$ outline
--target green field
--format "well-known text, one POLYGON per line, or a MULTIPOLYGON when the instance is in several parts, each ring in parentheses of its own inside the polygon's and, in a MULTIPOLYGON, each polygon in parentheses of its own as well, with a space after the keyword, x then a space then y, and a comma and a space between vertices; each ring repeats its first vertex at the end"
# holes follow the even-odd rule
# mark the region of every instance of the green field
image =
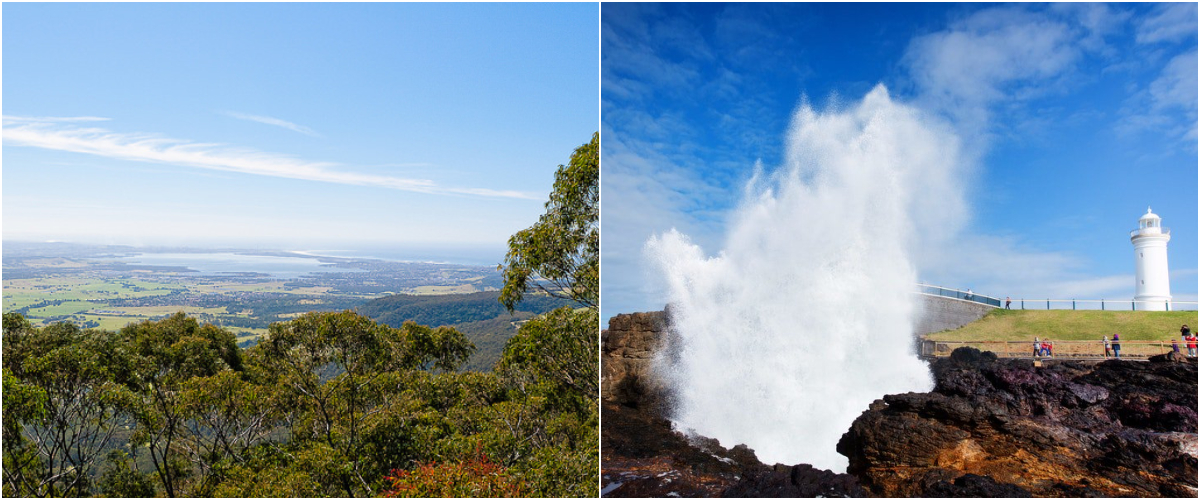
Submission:
MULTIPOLYGON (((182 285, 174 285, 131 279, 123 279, 108 281, 72 276, 9 280, 4 280, 3 307, 6 311, 24 307, 48 300, 75 301, 120 299, 166 295, 172 291, 187 289, 182 285)), ((49 312, 38 309, 37 315, 71 314, 79 311, 67 311, 72 307, 58 307, 49 312)), ((78 310, 86 311, 90 307, 78 310)))
POLYGON ((1148 312, 1144 311, 1084 311, 1062 310, 1012 310, 996 309, 980 320, 956 329, 926 335, 925 339, 934 340, 982 341, 1028 341, 1035 337, 1059 340, 1097 340, 1118 333, 1123 340, 1165 340, 1178 339, 1180 326, 1187 323, 1194 331, 1199 322, 1197 311, 1148 312))

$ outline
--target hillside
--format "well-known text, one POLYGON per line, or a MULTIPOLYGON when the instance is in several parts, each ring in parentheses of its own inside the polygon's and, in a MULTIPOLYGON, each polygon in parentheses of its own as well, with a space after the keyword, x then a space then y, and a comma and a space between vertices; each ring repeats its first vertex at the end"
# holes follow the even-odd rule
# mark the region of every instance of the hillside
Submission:
POLYGON ((1008 310, 996 309, 980 320, 958 329, 930 334, 924 337, 931 340, 951 340, 974 341, 985 340, 1008 341, 1024 341, 1036 337, 1060 340, 1097 340, 1117 332, 1124 340, 1168 340, 1178 338, 1180 326, 1186 324, 1195 329, 1198 322, 1197 311, 1150 312, 1140 311, 1008 310))
POLYGON ((464 367, 469 370, 488 371, 499 358, 507 340, 516 334, 518 322, 563 306, 576 306, 574 302, 542 295, 527 294, 517 306, 513 314, 509 314, 499 299, 499 290, 466 294, 428 295, 411 295, 399 294, 372 300, 358 307, 357 311, 379 323, 398 328, 407 320, 431 327, 451 326, 457 329, 476 345, 477 350, 464 367))

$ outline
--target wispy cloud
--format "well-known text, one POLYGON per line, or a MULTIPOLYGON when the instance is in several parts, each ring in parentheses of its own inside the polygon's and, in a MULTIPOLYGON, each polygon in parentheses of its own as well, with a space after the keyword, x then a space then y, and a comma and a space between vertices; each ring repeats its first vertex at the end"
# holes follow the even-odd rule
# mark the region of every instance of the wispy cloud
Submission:
POLYGON ((1192 50, 1177 55, 1166 63, 1153 81, 1143 87, 1139 87, 1125 100, 1120 111, 1124 119, 1114 128, 1123 135, 1132 135, 1140 133, 1153 133, 1175 138, 1185 147, 1194 148, 1197 135, 1197 52, 1192 50))
POLYGON ((432 180, 403 178, 344 171, 345 165, 329 162, 314 162, 286 155, 210 143, 201 143, 164 137, 154 134, 113 132, 102 128, 73 126, 69 122, 96 120, 31 118, 5 116, 3 120, 3 139, 6 144, 88 154, 117 159, 177 165, 230 172, 351 185, 380 187, 428 194, 459 195, 527 199, 541 199, 531 194, 519 191, 439 186, 432 180))
POLYGON ((1197 3, 1165 3, 1156 7, 1153 14, 1138 22, 1136 40, 1140 43, 1150 43, 1179 40, 1189 36, 1195 36, 1197 19, 1197 3))
POLYGON ((256 122, 280 127, 314 137, 322 137, 310 128, 277 118, 271 117, 248 114, 231 111, 223 111, 220 113, 233 118, 256 122))
POLYGON ((74 117, 28 117, 4 115, 2 121, 6 124, 11 122, 16 123, 53 123, 76 122, 110 121, 110 118, 88 116, 74 117))

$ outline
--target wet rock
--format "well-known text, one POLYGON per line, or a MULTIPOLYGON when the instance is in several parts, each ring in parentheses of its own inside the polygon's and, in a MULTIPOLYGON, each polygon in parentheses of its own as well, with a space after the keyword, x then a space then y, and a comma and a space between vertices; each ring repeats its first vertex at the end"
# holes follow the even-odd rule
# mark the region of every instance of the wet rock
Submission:
POLYGON ((947 359, 936 360, 930 365, 936 381, 934 392, 889 395, 863 413, 838 443, 838 451, 850 459, 849 471, 872 496, 918 496, 941 497, 980 496, 1065 496, 1074 497, 1196 495, 1197 374, 1195 361, 1162 360, 1157 362, 1106 361, 1102 362, 1063 361, 1039 366, 1023 360, 1001 360, 969 348, 959 348, 947 359))
POLYGON ((802 464, 791 466, 778 464, 769 469, 750 472, 743 480, 724 491, 722 496, 738 498, 755 497, 783 498, 846 497, 865 497, 865 492, 854 477, 846 474, 837 474, 827 470, 816 469, 810 465, 802 464))
POLYGON ((922 496, 932 498, 974 498, 978 497, 995 498, 1028 498, 1032 497, 1029 491, 1015 485, 998 483, 990 477, 971 474, 965 474, 950 481, 941 480, 933 484, 924 491, 922 496))

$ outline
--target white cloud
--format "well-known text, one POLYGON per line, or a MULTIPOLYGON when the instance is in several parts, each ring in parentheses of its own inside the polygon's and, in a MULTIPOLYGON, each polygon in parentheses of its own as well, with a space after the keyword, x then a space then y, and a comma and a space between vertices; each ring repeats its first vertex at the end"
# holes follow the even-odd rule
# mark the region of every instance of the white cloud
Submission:
POLYGON ((1125 119, 1118 127, 1119 131, 1126 134, 1146 131, 1156 131, 1178 139, 1193 147, 1197 136, 1197 87, 1198 53, 1194 49, 1175 56, 1167 63, 1159 74, 1148 86, 1137 91, 1127 100, 1122 109, 1125 119))
POLYGON ((60 123, 81 120, 41 119, 26 119, 19 117, 4 117, 3 140, 7 144, 88 154, 117 159, 178 165, 248 174, 342 184, 379 187, 432 194, 460 194, 478 196, 529 199, 540 199, 529 193, 481 188, 465 188, 443 187, 430 180, 363 174, 338 170, 342 166, 335 163, 309 161, 282 154, 269 153, 217 144, 192 142, 150 134, 113 132, 102 128, 82 128, 65 126, 60 123))
POLYGON ((909 44, 902 62, 916 85, 921 107, 949 116, 968 140, 982 140, 976 147, 982 148, 987 141, 991 105, 1003 100, 1029 99, 1055 89, 1054 80, 1070 69, 1080 55, 1074 44, 1076 34, 1068 24, 1041 13, 1030 12, 1021 7, 1006 6, 981 10, 943 30, 914 38, 909 44))
POLYGON ((311 129, 311 128, 280 119, 271 117, 247 114, 230 111, 225 111, 221 113, 233 118, 261 123, 280 127, 300 133, 314 137, 319 137, 321 136, 311 129))
POLYGON ((1153 14, 1138 22, 1136 39, 1138 43, 1149 43, 1177 41, 1189 36, 1196 37, 1197 29, 1197 4, 1193 2, 1183 3, 1160 3, 1155 9, 1153 14))
POLYGON ((15 123, 24 122, 51 123, 74 122, 108 121, 110 118, 88 116, 74 117, 28 117, 4 115, 2 121, 6 124, 11 122, 15 123))

